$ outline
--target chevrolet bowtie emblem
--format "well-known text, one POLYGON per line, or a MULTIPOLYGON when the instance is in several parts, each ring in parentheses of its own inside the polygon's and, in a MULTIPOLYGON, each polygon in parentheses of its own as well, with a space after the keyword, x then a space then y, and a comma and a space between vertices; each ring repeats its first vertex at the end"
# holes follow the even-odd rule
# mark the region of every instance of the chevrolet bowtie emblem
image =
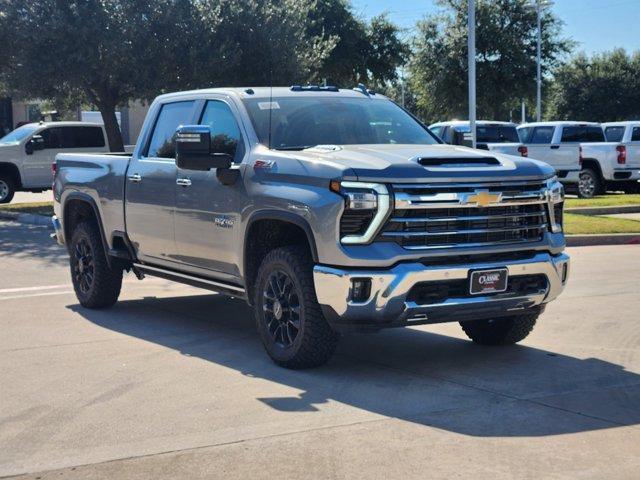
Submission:
POLYGON ((486 207, 492 204, 499 203, 502 197, 502 193, 491 193, 486 190, 477 190, 473 193, 469 193, 461 196, 460 201, 461 204, 473 205, 481 207, 486 207))

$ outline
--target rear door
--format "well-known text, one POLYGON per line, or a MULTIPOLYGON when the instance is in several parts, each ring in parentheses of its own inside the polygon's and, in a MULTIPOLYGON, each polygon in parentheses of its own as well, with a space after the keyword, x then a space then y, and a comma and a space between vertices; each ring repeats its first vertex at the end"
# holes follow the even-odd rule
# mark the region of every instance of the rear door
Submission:
POLYGON ((631 167, 640 169, 640 125, 635 126, 630 126, 631 131, 630 140, 627 144, 627 164, 631 167))
POLYGON ((57 153, 69 153, 100 152, 106 149, 105 141, 102 126, 78 126, 60 125, 46 128, 37 133, 44 139, 44 149, 34 151, 32 155, 25 155, 25 174, 29 181, 29 185, 35 187, 50 187, 52 182, 52 171, 51 167, 57 153))
POLYGON ((525 142, 528 150, 528 157, 534 159, 546 162, 558 171, 579 170, 579 145, 561 145, 557 143, 553 143, 554 137, 555 129, 560 127, 550 126, 536 126, 531 128, 528 138, 525 142))
MULTIPOLYGON (((242 177, 234 185, 228 186, 222 185, 217 178, 215 169, 207 172, 178 169, 176 189, 176 210, 175 221, 176 241, 180 261, 195 274, 210 275, 233 282, 240 274, 238 268, 239 262, 237 245, 244 240, 240 238, 239 217, 246 198, 242 177)), ((211 145, 223 146, 222 149, 233 156, 236 166, 240 165, 248 149, 241 131, 241 125, 234 105, 221 98, 208 100, 205 104, 198 123, 209 126, 211 130, 211 145)))
POLYGON ((177 252, 174 235, 175 190, 177 168, 175 162, 175 131, 179 125, 194 123, 196 101, 191 100, 166 103, 160 106, 156 115, 151 132, 145 139, 145 143, 138 156, 133 157, 127 172, 126 187, 126 218, 127 232, 137 252, 138 258, 144 262, 167 267, 175 266, 177 252))

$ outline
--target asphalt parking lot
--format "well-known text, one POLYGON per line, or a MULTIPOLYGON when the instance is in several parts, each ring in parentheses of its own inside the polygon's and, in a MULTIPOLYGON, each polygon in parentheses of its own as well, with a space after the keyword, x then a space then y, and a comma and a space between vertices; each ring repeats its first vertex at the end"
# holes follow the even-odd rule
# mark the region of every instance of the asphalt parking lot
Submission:
POLYGON ((119 304, 109 311, 88 311, 78 305, 70 285, 65 252, 49 240, 46 228, 0 223, 0 476, 25 474, 25 478, 80 478, 403 478, 638 478, 640 459, 640 245, 572 248, 573 265, 571 283, 561 298, 547 309, 533 334, 518 347, 481 348, 466 340, 457 323, 344 337, 334 360, 324 368, 308 371, 287 371, 273 365, 261 348, 248 308, 239 301, 157 279, 138 281, 128 275, 119 304))

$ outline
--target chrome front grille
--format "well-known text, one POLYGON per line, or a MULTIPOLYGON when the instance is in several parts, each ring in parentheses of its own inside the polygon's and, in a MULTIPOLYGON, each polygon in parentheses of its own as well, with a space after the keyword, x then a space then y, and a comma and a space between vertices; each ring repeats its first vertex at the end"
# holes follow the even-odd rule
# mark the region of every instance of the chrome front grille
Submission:
POLYGON ((396 207, 377 237, 377 241, 396 242, 406 249, 423 249, 473 247, 501 244, 528 243, 540 241, 548 228, 547 195, 544 184, 537 182, 518 182, 502 184, 463 184, 423 185, 401 184, 392 185, 396 207))

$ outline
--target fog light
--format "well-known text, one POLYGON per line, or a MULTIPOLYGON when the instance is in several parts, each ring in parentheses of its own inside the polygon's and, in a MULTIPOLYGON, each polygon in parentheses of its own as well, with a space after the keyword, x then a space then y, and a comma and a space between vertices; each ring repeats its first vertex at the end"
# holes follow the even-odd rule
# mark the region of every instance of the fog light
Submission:
POLYGON ((352 279, 351 294, 351 300, 354 302, 362 302, 367 301, 369 297, 371 292, 371 279, 365 278, 360 278, 358 279, 352 279))

